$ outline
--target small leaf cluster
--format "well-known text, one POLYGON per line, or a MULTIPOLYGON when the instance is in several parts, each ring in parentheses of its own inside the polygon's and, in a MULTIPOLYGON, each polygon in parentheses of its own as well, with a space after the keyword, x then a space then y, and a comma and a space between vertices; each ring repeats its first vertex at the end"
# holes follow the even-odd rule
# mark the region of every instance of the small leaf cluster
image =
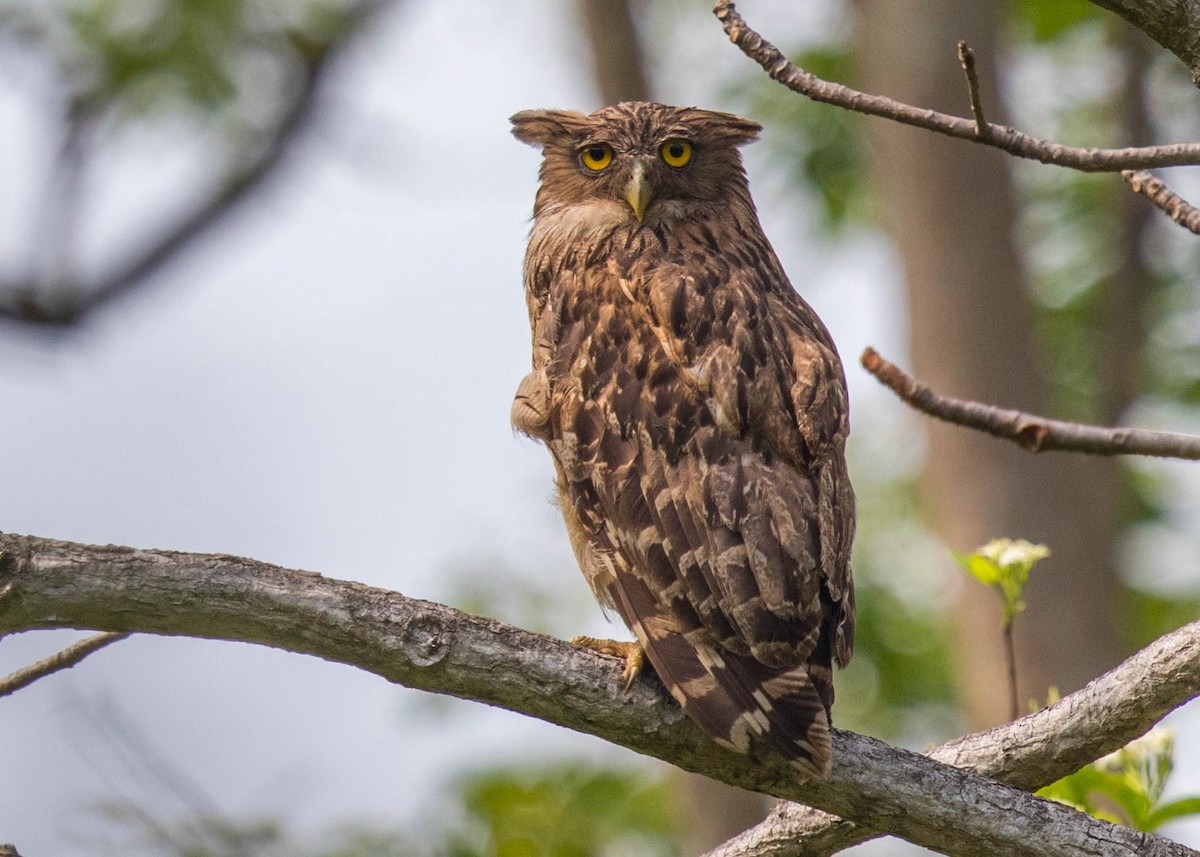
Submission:
POLYGON ((1002 599, 1003 627, 1010 628, 1017 613, 1025 608, 1021 598, 1034 564, 1051 555, 1046 545, 1034 544, 1028 541, 1000 538, 991 541, 969 554, 954 552, 955 557, 965 570, 982 583, 994 588, 1002 599))
POLYGON ((1147 832, 1155 831, 1167 822, 1184 817, 1200 814, 1200 797, 1192 796, 1164 802, 1162 798, 1167 780, 1171 772, 1175 737, 1170 729, 1159 727, 1129 745, 1038 791, 1039 795, 1068 805, 1099 818, 1147 832))

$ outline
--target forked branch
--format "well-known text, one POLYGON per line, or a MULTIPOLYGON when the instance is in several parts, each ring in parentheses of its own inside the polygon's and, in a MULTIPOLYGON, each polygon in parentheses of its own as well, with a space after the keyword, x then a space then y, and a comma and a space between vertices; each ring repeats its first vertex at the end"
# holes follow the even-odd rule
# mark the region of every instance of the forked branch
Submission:
POLYGON ((78 642, 57 653, 30 666, 12 673, 0 681, 0 697, 9 695, 47 676, 74 666, 93 653, 105 647, 128 637, 129 633, 101 633, 78 642))
POLYGON ((1055 420, 972 401, 940 395, 902 371, 871 348, 866 348, 860 360, 862 366, 910 406, 940 420, 983 431, 994 436, 1012 441, 1031 452, 1058 450, 1103 455, 1133 455, 1200 460, 1200 437, 1189 435, 1134 429, 1100 427, 1055 420))
MULTIPOLYGON (((485 702, 587 733, 728 783, 813 806, 950 855, 1003 854, 1019 857, 1055 857, 1094 852, 1121 857, 1198 856, 1184 846, 1107 823, 958 768, 851 733, 835 730, 833 770, 825 781, 799 783, 787 762, 765 751, 743 756, 721 749, 688 720, 655 680, 640 679, 626 696, 618 662, 562 642, 396 593, 235 557, 91 546, 0 533, 0 632, 58 627, 181 635, 263 644, 351 665, 407 686, 485 702)), ((1055 735, 1044 734, 1033 714, 997 732, 963 739, 945 751, 950 761, 971 748, 1006 768, 1022 743, 1051 741, 1037 766, 1084 763, 1131 738, 1122 722, 1153 723, 1145 713, 1175 706, 1200 686, 1199 626, 1177 644, 1190 648, 1191 656, 1164 675, 1150 670, 1157 661, 1140 663, 1135 683, 1112 688, 1093 708, 1083 704, 1062 714, 1072 726, 1055 735)))
POLYGON ((1200 143, 1178 143, 1158 146, 1117 148, 1079 148, 1033 137, 1010 127, 951 115, 903 103, 883 96, 868 94, 844 85, 827 81, 798 67, 746 23, 731 0, 716 0, 713 10, 731 41, 749 57, 761 65, 770 77, 792 90, 811 99, 865 114, 877 116, 938 133, 998 148, 1014 156, 1089 172, 1098 172, 1200 164, 1200 143))

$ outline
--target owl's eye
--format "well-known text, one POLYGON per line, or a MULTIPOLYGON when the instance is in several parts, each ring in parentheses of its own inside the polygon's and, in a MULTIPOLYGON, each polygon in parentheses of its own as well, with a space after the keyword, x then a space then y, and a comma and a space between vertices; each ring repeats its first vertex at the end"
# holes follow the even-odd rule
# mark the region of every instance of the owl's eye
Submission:
POLYGON ((663 161, 668 165, 675 168, 681 168, 690 162, 693 152, 693 147, 688 141, 681 139, 671 139, 664 142, 660 148, 660 155, 663 161))
POLYGON ((592 171, 601 171, 608 167, 613 159, 613 150, 608 144, 600 143, 585 147, 580 153, 580 160, 585 167, 592 171))

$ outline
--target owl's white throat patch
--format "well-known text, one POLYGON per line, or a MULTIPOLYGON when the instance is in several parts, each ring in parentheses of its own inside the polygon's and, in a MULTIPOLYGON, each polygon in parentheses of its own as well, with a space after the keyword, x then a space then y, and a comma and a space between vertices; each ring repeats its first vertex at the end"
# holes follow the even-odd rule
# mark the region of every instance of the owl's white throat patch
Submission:
POLYGON ((543 212, 537 217, 531 239, 549 239, 574 243, 591 239, 599 235, 636 221, 632 211, 625 203, 612 200, 590 200, 585 202, 553 208, 543 212))

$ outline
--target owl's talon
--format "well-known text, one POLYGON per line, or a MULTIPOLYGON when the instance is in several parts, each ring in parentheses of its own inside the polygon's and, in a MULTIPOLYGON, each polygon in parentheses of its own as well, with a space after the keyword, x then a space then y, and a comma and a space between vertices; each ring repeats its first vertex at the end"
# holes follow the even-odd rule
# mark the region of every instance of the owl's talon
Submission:
POLYGON ((622 658, 625 663, 622 676, 625 680, 624 692, 628 694, 643 670, 645 663, 645 651, 640 643, 607 639, 601 639, 584 636, 578 636, 570 640, 571 644, 593 650, 606 655, 622 658))

